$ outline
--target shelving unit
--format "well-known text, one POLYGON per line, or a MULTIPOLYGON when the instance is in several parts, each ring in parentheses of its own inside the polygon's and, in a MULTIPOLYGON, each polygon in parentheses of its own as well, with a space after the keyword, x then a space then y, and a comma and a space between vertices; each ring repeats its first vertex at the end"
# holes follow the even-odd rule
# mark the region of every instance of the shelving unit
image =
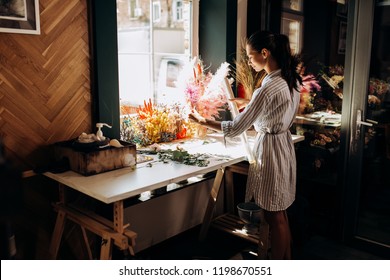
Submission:
POLYGON ((235 211, 234 190, 234 182, 233 178, 235 174, 247 175, 249 164, 246 162, 241 162, 236 164, 226 167, 224 177, 226 201, 226 213, 223 214, 217 217, 212 219, 210 226, 215 229, 231 234, 254 244, 258 244, 258 251, 257 253, 258 259, 267 259, 269 247, 269 225, 263 221, 259 224, 259 231, 255 234, 248 234, 243 228, 245 224, 238 216, 235 211))

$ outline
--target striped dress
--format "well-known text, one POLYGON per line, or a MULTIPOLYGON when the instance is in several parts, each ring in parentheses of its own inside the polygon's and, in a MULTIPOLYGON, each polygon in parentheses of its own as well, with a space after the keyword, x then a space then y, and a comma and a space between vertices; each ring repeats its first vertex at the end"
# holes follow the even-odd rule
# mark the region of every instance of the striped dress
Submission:
POLYGON ((253 152, 256 162, 250 165, 248 175, 246 190, 246 201, 254 199, 257 204, 264 209, 270 211, 279 211, 287 209, 293 202, 295 198, 296 186, 296 160, 294 146, 289 129, 293 122, 298 108, 300 97, 299 92, 294 90, 292 96, 285 80, 282 78, 280 69, 268 74, 264 79, 261 87, 255 90, 251 100, 245 109, 240 113, 231 121, 222 121, 221 128, 226 137, 234 137, 239 135, 248 129, 253 125, 257 133, 253 148, 253 152))

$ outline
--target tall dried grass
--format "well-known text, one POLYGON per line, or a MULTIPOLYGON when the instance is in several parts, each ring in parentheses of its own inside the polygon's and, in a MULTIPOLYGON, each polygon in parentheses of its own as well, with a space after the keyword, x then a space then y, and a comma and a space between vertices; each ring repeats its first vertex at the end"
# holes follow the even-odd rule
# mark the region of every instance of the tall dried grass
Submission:
POLYGON ((245 95, 244 96, 245 99, 251 99, 254 90, 260 87, 263 80, 267 73, 263 70, 257 73, 248 63, 248 58, 246 54, 246 42, 245 40, 241 42, 240 54, 239 59, 235 61, 235 67, 233 67, 233 75, 235 75, 237 85, 242 85, 245 95))

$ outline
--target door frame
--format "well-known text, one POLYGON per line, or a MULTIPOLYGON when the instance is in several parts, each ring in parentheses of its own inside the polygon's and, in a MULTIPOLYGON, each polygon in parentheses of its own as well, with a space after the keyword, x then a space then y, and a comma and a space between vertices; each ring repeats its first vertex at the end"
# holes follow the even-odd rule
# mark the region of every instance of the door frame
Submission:
POLYGON ((366 250, 375 254, 388 257, 389 253, 389 249, 376 242, 369 240, 357 235, 357 225, 360 193, 362 174, 364 131, 365 127, 362 126, 359 134, 356 126, 357 116, 357 110, 361 110, 363 120, 365 119, 367 98, 367 87, 369 80, 371 51, 372 43, 372 34, 374 18, 375 0, 350 0, 348 4, 348 24, 344 79, 342 123, 341 136, 341 144, 343 160, 343 170, 341 178, 343 187, 343 227, 342 236, 346 244, 366 250))

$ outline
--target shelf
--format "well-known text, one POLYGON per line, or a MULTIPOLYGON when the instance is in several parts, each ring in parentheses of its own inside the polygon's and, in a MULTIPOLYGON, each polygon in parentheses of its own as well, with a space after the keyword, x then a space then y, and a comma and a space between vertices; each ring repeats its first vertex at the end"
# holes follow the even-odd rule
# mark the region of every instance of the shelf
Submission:
POLYGON ((317 117, 311 117, 308 115, 297 115, 294 122, 295 124, 310 125, 314 125, 328 127, 332 127, 337 128, 341 126, 341 115, 339 114, 336 115, 340 117, 335 117, 325 112, 316 112, 317 117), (324 116, 320 117, 319 117, 322 113, 323 115, 324 116))
POLYGON ((251 235, 253 234, 248 234, 244 231, 242 229, 245 224, 238 216, 231 214, 225 214, 218 217, 213 221, 212 226, 212 227, 225 232, 229 233, 253 243, 258 244, 259 236, 259 234, 251 235))
POLYGON ((233 235, 255 244, 258 246, 258 250, 257 255, 258 259, 267 259, 270 248, 269 235, 269 227, 267 223, 261 223, 259 227, 259 232, 256 234, 249 234, 241 229, 245 224, 237 215, 229 214, 224 214, 214 219, 211 225, 214 228, 233 235))

